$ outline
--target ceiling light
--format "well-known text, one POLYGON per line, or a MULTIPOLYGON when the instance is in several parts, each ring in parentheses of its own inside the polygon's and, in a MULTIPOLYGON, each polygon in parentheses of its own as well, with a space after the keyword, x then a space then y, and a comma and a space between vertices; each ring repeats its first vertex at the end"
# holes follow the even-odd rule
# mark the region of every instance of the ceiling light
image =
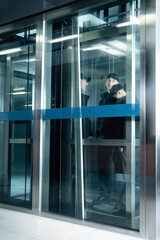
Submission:
POLYGON ((125 54, 117 50, 111 48, 107 48, 105 49, 100 49, 103 51, 113 55, 121 56, 125 55, 125 54))
POLYGON ((97 50, 101 50, 108 53, 113 55, 117 55, 120 56, 125 55, 125 54, 119 51, 109 47, 105 45, 99 44, 101 45, 95 45, 89 48, 85 48, 81 50, 86 51, 97 50))
POLYGON ((78 20, 79 18, 79 27, 83 27, 83 23, 86 23, 90 21, 90 23, 92 26, 103 25, 101 24, 106 24, 106 22, 99 18, 91 14, 85 14, 87 15, 79 16, 78 20))
POLYGON ((28 104, 27 106, 27 104, 23 106, 28 107, 32 107, 32 104, 28 104))
POLYGON ((0 55, 5 55, 13 53, 18 52, 22 50, 21 48, 12 48, 14 49, 9 49, 1 51, 0 50, 0 55))
POLYGON ((109 44, 115 47, 125 51, 127 50, 127 48, 126 44, 120 41, 116 40, 107 42, 109 44))
POLYGON ((12 93, 12 95, 20 95, 27 94, 27 92, 14 92, 16 93, 12 93))
POLYGON ((22 88, 14 88, 13 91, 18 91, 25 90, 25 87, 20 87, 22 88))
POLYGON ((55 43, 64 41, 76 38, 78 38, 78 37, 77 33, 76 35, 72 35, 59 38, 48 41, 51 43, 55 43))
POLYGON ((123 27, 136 24, 139 25, 140 25, 140 21, 137 17, 131 16, 130 17, 130 21, 128 22, 121 23, 116 25, 116 27, 119 27, 117 28, 122 27, 123 27))
POLYGON ((29 59, 25 59, 13 61, 13 63, 19 63, 26 62, 24 63, 31 62, 35 62, 37 60, 34 58, 30 58, 32 59, 27 60, 29 59))
POLYGON ((95 46, 87 48, 81 49, 84 51, 89 51, 96 50, 100 50, 108 48, 107 46, 103 45, 98 45, 96 46, 95 46))

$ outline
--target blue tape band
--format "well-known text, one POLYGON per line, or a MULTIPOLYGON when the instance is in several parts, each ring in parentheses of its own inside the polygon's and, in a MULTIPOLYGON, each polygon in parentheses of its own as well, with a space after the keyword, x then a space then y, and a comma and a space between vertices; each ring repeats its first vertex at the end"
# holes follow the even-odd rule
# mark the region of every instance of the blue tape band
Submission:
MULTIPOLYGON (((83 107, 67 108, 47 109, 41 111, 41 117, 43 120, 52 119, 62 119, 83 118, 87 118, 108 117, 122 117, 139 116, 140 114, 140 104, 121 104, 117 105, 113 105, 93 106, 83 107)), ((26 110, 28 111, 22 111, 4 112, 0 112, 0 121, 11 121, 30 120, 34 120, 34 111, 30 110, 26 110)))
POLYGON ((30 110, 26 110, 28 111, 18 111, 4 112, 0 112, 0 121, 13 121, 28 120, 33 120, 34 118, 34 111, 30 110))
POLYGON ((42 110, 41 117, 43 120, 52 119, 63 119, 82 118, 88 118, 107 117, 119 117, 126 116, 124 117, 135 116, 139 116, 140 114, 140 104, 120 104, 116 105, 112 105, 94 106, 83 107, 67 108, 48 109, 42 110))

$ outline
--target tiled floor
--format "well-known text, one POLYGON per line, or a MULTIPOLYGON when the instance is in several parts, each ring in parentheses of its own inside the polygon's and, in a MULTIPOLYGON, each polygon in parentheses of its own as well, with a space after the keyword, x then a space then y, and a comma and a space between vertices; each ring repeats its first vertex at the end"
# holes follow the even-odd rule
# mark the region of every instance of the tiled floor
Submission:
POLYGON ((51 219, 37 216, 25 213, 8 210, 0 208, 0 240, 138 240, 139 238, 132 237, 123 235, 116 233, 111 233, 111 232, 93 228, 84 226, 51 219))

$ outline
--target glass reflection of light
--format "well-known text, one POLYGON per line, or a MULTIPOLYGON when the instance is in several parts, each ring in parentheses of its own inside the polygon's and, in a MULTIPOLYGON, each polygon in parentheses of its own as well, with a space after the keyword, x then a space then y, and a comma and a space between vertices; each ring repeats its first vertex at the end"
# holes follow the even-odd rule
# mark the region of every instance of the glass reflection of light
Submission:
POLYGON ((79 26, 82 27, 83 27, 83 23, 87 23, 88 22, 89 24, 89 21, 91 25, 94 26, 105 24, 106 24, 106 22, 99 18, 98 18, 95 16, 91 14, 87 14, 82 16, 81 16, 77 19, 79 19, 79 26))
POLYGON ((25 90, 25 87, 20 87, 22 88, 14 88, 13 91, 20 91, 25 90))
POLYGON ((122 27, 133 25, 135 24, 140 25, 140 21, 137 17, 131 16, 130 17, 130 21, 128 22, 121 23, 116 25, 116 27, 119 27, 117 28, 122 27))
POLYGON ((109 44, 115 47, 125 51, 127 50, 127 48, 126 44, 120 41, 116 40, 107 42, 109 44))
POLYGON ((12 48, 14 49, 9 49, 1 51, 0 50, 0 55, 5 55, 18 52, 22 50, 21 48, 12 48))
POLYGON ((59 38, 48 41, 51 43, 55 43, 68 40, 73 39, 78 37, 78 36, 76 33, 75 35, 71 35, 59 38))
POLYGON ((27 94, 29 93, 22 91, 24 92, 18 92, 10 93, 13 95, 20 95, 27 94))
POLYGON ((92 47, 81 49, 84 51, 100 50, 101 50, 110 54, 120 56, 125 55, 123 52, 116 50, 105 45, 100 44, 98 45, 93 45, 92 47))
POLYGON ((30 62, 35 62, 35 58, 30 58, 32 59, 27 60, 29 59, 17 60, 13 61, 13 63, 18 63, 27 62, 25 63, 30 62))

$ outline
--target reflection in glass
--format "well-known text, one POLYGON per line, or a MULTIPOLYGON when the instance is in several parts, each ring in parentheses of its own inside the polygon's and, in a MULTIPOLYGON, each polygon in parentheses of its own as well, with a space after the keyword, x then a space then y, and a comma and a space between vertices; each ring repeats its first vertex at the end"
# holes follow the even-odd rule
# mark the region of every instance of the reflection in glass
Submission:
MULTIPOLYGON (((35 66, 35 47, 36 29, 28 27, 23 30, 7 33, 0 35, 0 39, 1 43, 0 48, 0 97, 1 102, 0 111, 3 112, 27 110, 32 110, 34 103, 34 88, 35 66)), ((31 208, 32 204, 31 184, 32 174, 32 121, 14 121, 14 116, 11 122, 1 122, 0 129, 1 133, 1 142, 3 142, 1 150, 5 149, 5 152, 1 159, 0 164, 2 166, 0 175, 1 185, 1 195, 0 200, 1 202, 31 208)))
MULTIPOLYGON (((76 180, 75 145, 73 139, 74 138, 73 134, 73 122, 70 120, 53 120, 49 123, 51 124, 50 147, 50 154, 49 169, 48 167, 49 173, 48 177, 48 172, 44 172, 43 175, 44 187, 47 182, 49 183, 49 188, 47 194, 42 196, 42 209, 61 214, 71 216, 75 216, 75 188, 76 180), (48 199, 48 201, 45 200, 48 199)), ((47 171, 46 166, 47 163, 45 163, 44 171, 47 171)))
POLYGON ((139 173, 140 151, 140 116, 120 117, 98 117, 100 106, 112 106, 114 111, 114 105, 119 106, 120 111, 127 104, 139 104, 140 100, 140 47, 139 14, 140 1, 133 1, 133 4, 127 2, 117 5, 98 7, 91 10, 84 15, 66 17, 53 22, 48 20, 47 29, 47 45, 45 59, 45 104, 44 108, 61 108, 62 114, 57 114, 57 120, 45 120, 43 124, 44 130, 43 168, 42 201, 42 210, 86 219, 91 221, 95 221, 137 230, 139 229, 139 173), (70 119, 59 119, 72 107, 74 115, 75 107, 79 109, 81 115, 72 116, 72 109, 70 119), (88 117, 93 106, 95 107, 94 115, 88 117), (83 117, 83 112, 88 114, 83 117))

